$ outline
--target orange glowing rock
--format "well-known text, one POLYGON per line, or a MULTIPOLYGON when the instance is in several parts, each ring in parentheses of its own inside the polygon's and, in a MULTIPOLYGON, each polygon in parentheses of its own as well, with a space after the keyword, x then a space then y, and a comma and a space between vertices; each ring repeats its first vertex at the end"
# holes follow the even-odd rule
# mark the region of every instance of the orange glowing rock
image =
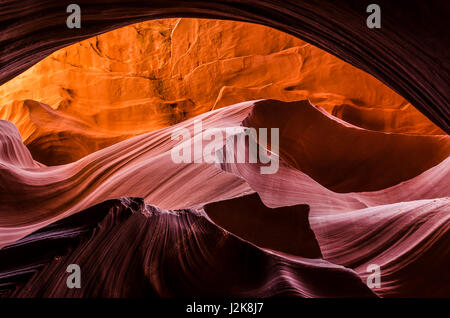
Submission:
POLYGON ((36 159, 48 165, 60 164, 75 161, 90 153, 130 137, 172 125, 210 110, 249 100, 267 98, 288 101, 307 99, 345 121, 367 129, 403 133, 438 134, 444 133, 400 96, 374 78, 337 58, 297 38, 267 27, 239 22, 201 19, 165 19, 140 23, 106 33, 59 50, 17 77, 0 87, 0 119, 10 120, 18 127, 24 141, 36 159), (66 138, 54 138, 58 135, 66 138))

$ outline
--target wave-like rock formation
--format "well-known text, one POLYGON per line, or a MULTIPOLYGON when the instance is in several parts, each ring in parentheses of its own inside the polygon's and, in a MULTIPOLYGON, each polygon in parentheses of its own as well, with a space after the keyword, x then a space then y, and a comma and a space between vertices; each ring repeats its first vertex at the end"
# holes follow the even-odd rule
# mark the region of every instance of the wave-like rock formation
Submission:
POLYGON ((304 172, 326 187, 338 192, 354 192, 380 190, 412 178, 441 162, 450 155, 450 139, 447 135, 437 136, 425 136, 394 134, 364 130, 337 119, 307 101, 284 103, 277 101, 263 101, 256 104, 247 118, 242 122, 245 127, 266 128, 279 128, 280 141, 280 155, 286 162, 304 172))
POLYGON ((0 297, 163 297, 188 296, 263 297, 281 296, 326 297, 450 297, 450 158, 449 63, 446 37, 441 32, 450 28, 448 1, 438 0, 431 6, 422 2, 379 0, 382 27, 374 30, 366 26, 368 1, 352 0, 337 3, 324 0, 185 1, 181 0, 120 2, 81 0, 81 29, 66 28, 68 1, 7 0, 0 2, 0 190, 0 297), (249 128, 279 128, 279 147, 252 134, 245 140, 249 128), (206 149, 209 145, 209 160, 194 150, 186 162, 178 163, 172 158, 174 146, 206 149), (239 150, 252 153, 250 140, 260 143, 260 153, 273 161, 239 162, 239 150), (66 284, 68 264, 78 264, 81 269, 81 288, 70 289, 66 284), (215 135, 211 143, 201 139, 204 131, 214 129, 215 135), (180 140, 171 137, 181 130, 193 138, 180 140), (201 18, 220 18, 255 23, 247 24, 201 18), (261 173, 275 162, 274 174, 261 173), (378 283, 369 284, 375 267, 378 283))
MULTIPOLYGON (((413 178, 381 190, 369 192, 355 192, 337 193, 329 190, 315 180, 286 162, 280 157, 280 168, 276 174, 268 175, 259 174, 259 164, 239 163, 220 163, 221 168, 244 179, 261 198, 265 205, 274 208, 307 203, 311 209, 309 219, 311 227, 317 238, 324 259, 354 269, 365 281, 371 273, 369 267, 374 264, 381 268, 381 287, 374 291, 379 295, 385 297, 447 297, 450 292, 448 287, 449 276, 446 272, 450 259, 449 245, 450 241, 450 164, 448 136, 439 143, 445 153, 444 160, 413 178)), ((295 111, 287 112, 293 119, 282 126, 291 132, 284 137, 297 136, 289 143, 283 141, 283 132, 280 132, 280 154, 286 153, 285 157, 290 158, 289 154, 309 140, 300 133, 304 130, 300 118, 295 118, 295 111)), ((280 115, 282 107, 275 101, 262 102, 262 107, 255 106, 243 123, 258 123, 257 118, 265 118, 265 124, 269 123, 280 115), (274 116, 272 107, 276 107, 278 116, 274 116)), ((306 113, 313 110, 317 114, 321 114, 322 119, 330 119, 343 128, 353 130, 354 136, 363 139, 365 131, 332 118, 323 111, 314 107, 305 107, 306 113)), ((358 149, 358 144, 352 141, 353 150, 350 154, 365 154, 367 150, 358 149)), ((332 166, 322 168, 332 177, 332 166)), ((317 142, 307 145, 311 149, 321 141, 319 134, 317 142)), ((311 122, 320 126, 320 116, 311 122)), ((335 148, 327 147, 331 155, 335 148)), ((343 145, 354 139, 343 140, 343 145)), ((306 131, 311 130, 316 131, 308 125, 306 131)), ((405 139, 398 144, 408 144, 405 139)), ((341 143, 333 143, 339 149, 341 143)), ((384 134, 389 138, 394 136, 390 134, 384 134)), ((369 173, 376 167, 368 168, 369 173)), ((384 175, 388 178, 395 173, 384 175)), ((333 127, 330 122, 325 127, 333 127)), ((396 137, 409 137, 404 134, 396 137)), ((315 158, 328 158, 324 155, 315 158)), ((298 158, 306 158, 306 154, 298 158)), ((346 174, 349 178, 354 174, 346 174)), ((383 145, 388 145, 384 139, 383 145)))
MULTIPOLYGON (((2 145, 4 150, 0 157, 2 163, 1 178, 0 207, 2 211, 0 218, 0 244, 23 235, 21 231, 2 228, 26 224, 53 221, 53 217, 62 217, 106 200, 125 195, 144 198, 149 202, 166 209, 196 207, 207 203, 231 198, 257 191, 268 206, 277 206, 310 203, 307 193, 315 192, 329 198, 317 203, 331 210, 339 210, 341 206, 348 206, 353 209, 371 206, 385 202, 390 203, 401 198, 405 199, 429 197, 446 189, 447 182, 441 182, 447 174, 442 174, 431 180, 426 179, 427 187, 409 191, 415 184, 411 182, 367 194, 358 194, 356 199, 351 195, 335 193, 325 187, 330 184, 346 184, 350 182, 351 191, 363 191, 374 182, 381 180, 386 187, 423 173, 427 168, 444 159, 449 150, 449 136, 430 136, 426 137, 369 132, 358 128, 348 127, 316 108, 308 102, 287 103, 270 101, 242 103, 207 113, 168 128, 134 137, 89 155, 74 163, 52 167, 48 167, 34 161, 27 148, 21 143, 18 131, 10 122, 2 121, 2 145), (215 140, 215 143, 224 143, 226 137, 225 128, 248 124, 258 127, 258 115, 275 111, 286 118, 283 129, 296 135, 299 143, 323 143, 319 131, 325 128, 321 121, 331 121, 330 125, 336 124, 337 128, 331 131, 330 136, 345 143, 351 143, 355 150, 354 154, 355 160, 347 164, 341 162, 341 144, 331 143, 326 157, 331 159, 328 165, 322 164, 323 154, 319 152, 315 160, 310 160, 305 167, 299 167, 303 172, 293 168, 282 159, 279 172, 266 176, 260 175, 258 166, 235 164, 237 168, 241 167, 245 170, 234 175, 225 172, 213 163, 174 163, 171 157, 171 150, 179 141, 171 139, 172 132, 181 128, 189 129, 193 138, 188 141, 193 149, 194 143, 204 142, 194 134, 194 119, 202 119, 203 129, 214 128, 223 131, 223 140, 215 140), (392 180, 391 172, 384 174, 384 179, 377 176, 372 182, 370 175, 364 184, 356 174, 331 173, 337 164, 344 164, 339 169, 356 170, 363 164, 365 171, 377 170, 381 160, 385 161, 385 170, 394 165, 402 178, 392 180), (315 134, 303 136, 288 127, 298 127, 296 120, 288 122, 296 113, 291 114, 292 105, 297 105, 297 117, 310 114, 308 118, 314 122, 319 138, 308 141, 315 134), (368 142, 378 145, 380 154, 388 154, 387 158, 377 157, 378 161, 371 160, 372 153, 367 150, 368 142), (264 194, 273 192, 272 182, 277 184, 277 192, 268 195, 282 196, 284 201, 272 203, 264 194), (321 185, 314 180, 315 175, 309 172, 321 170, 327 171, 321 185), (435 156, 416 158, 408 164, 411 153, 416 154, 424 150, 435 156), (290 193, 305 193, 302 195, 282 195, 284 190, 290 193), (182 195, 194 188, 189 196, 182 195), (355 140, 360 140, 359 149, 355 140), (370 139, 365 141, 366 132, 370 139)), ((282 129, 280 137, 280 157, 292 158, 290 144, 286 142, 286 135, 282 129)), ((277 117, 269 116, 266 123, 269 128, 277 117)), ((33 229, 27 228, 28 234, 33 229)))
POLYGON ((322 216, 314 216, 310 218, 311 226, 314 230, 326 260, 352 268, 365 280, 371 273, 368 269, 370 264, 377 264, 382 274, 382 285, 376 292, 384 297, 448 297, 450 293, 450 276, 447 271, 450 264, 450 199, 447 192, 447 197, 442 198, 404 202, 373 207, 341 214, 322 216))
POLYGON ((139 0, 130 3, 81 0, 76 3, 82 7, 82 26, 79 30, 66 28, 67 7, 72 1, 65 0, 56 2, 24 0, 5 0, 0 5, 0 22, 3 31, 0 40, 0 83, 4 83, 58 49, 110 30, 142 21, 167 17, 197 17, 233 19, 271 26, 298 37, 337 56, 379 79, 401 95, 446 132, 450 132, 449 91, 449 67, 447 55, 447 42, 440 31, 449 29, 448 14, 450 9, 446 0, 439 0, 430 6, 419 0, 409 1, 397 1, 381 0, 376 3, 382 8, 382 28, 370 30, 365 23, 368 15, 366 9, 369 2, 356 0, 336 3, 325 0, 278 0, 274 1, 252 0, 244 2, 222 1, 186 1, 174 0, 151 2, 139 0))
POLYGON ((104 202, 41 229, 0 251, 0 296, 7 297, 172 297, 180 296, 253 297, 288 296, 317 297, 375 297, 373 293, 352 270, 322 260, 280 255, 257 247, 231 234, 210 222, 204 214, 194 210, 167 211, 145 204, 142 199, 123 198, 104 202), (68 289, 66 283, 68 275, 66 268, 71 264, 78 264, 82 270, 82 288, 68 289))
MULTIPOLYGON (((118 235, 115 240, 91 235, 83 243, 100 253, 112 241, 116 250, 129 249, 131 236, 136 245, 166 236, 172 225, 191 243, 190 231, 205 233, 191 228, 198 213, 211 231, 219 233, 230 232, 240 237, 239 244, 259 247, 258 253, 288 262, 306 257, 314 264, 338 264, 355 270, 363 282, 368 277, 367 266, 374 263, 381 267, 381 288, 373 290, 380 296, 446 296, 449 292, 437 277, 447 277, 450 199, 449 136, 424 136, 374 132, 350 125, 306 101, 292 103, 270 100, 260 100, 233 105, 203 114, 173 126, 131 138, 91 154, 74 163, 49 168, 34 160, 22 141, 17 129, 11 122, 1 121, 0 186, 0 243, 4 253, 13 253, 34 240, 41 240, 40 230, 46 240, 57 235, 56 224, 69 224, 83 211, 110 210, 118 201, 102 202, 123 196, 140 197, 159 209, 140 204, 138 210, 157 211, 183 209, 191 209, 187 212, 164 212, 166 227, 157 227, 147 239, 135 241, 136 233, 147 230, 135 228, 133 234, 118 235), (183 127, 189 130, 193 138, 184 142, 192 146, 202 141, 194 127, 195 119, 202 119, 203 131, 210 128, 223 132, 229 127, 275 127, 281 119, 279 168, 276 173, 263 175, 260 170, 261 163, 235 163, 205 162, 176 164, 172 161, 171 150, 179 142, 171 139, 171 133, 183 127), (327 137, 334 141, 326 145, 327 154, 313 152, 315 145, 326 143, 327 137), (299 153, 302 144, 311 149, 312 159, 298 164, 308 153, 299 153), (396 170, 378 171, 383 177, 369 174, 381 164, 385 170, 394 165, 396 170), (353 146, 345 150, 350 162, 341 161, 341 150, 347 143, 353 146), (190 221, 182 226, 173 220, 179 220, 181 214, 190 221), (364 169, 357 173, 338 174, 340 170, 357 171, 364 165, 364 169), (313 175, 318 166, 328 174, 313 175), (368 186, 385 187, 375 191, 366 191, 368 186), (358 178, 367 171, 367 183, 358 178), (415 272, 421 272, 421 279, 413 279, 415 272), (428 156, 417 156, 426 150, 428 156), (378 147, 373 153, 369 146, 378 147), (339 185, 339 191, 332 190, 339 185)), ((39 287, 36 296, 92 296, 97 295, 130 296, 135 294, 109 286, 114 283, 96 280, 86 293, 62 290, 60 286, 47 285, 45 292, 39 289, 48 272, 38 270, 34 280, 20 271, 14 277, 12 268, 29 268, 26 262, 3 269, 4 286, 14 284, 7 276, 39 287)), ((207 283, 202 287, 195 274, 184 267, 183 276, 172 280, 164 276, 163 286, 179 286, 181 291, 153 292, 152 281, 140 291, 140 295, 182 295, 181 281, 188 280, 197 287, 195 295, 233 295, 226 285, 222 293, 210 291, 207 283)), ((333 287, 327 295, 312 281, 308 281, 308 293, 298 274, 275 274, 265 266, 262 275, 290 281, 289 293, 306 296, 346 296, 347 292, 336 291, 333 287)), ((279 293, 249 284, 253 289, 239 289, 235 295, 267 296, 279 293)), ((130 263, 140 273, 150 263, 130 263)), ((87 251, 87 266, 98 266, 87 251)), ((223 139, 213 141, 222 146, 230 139, 223 133, 223 139)), ((202 242, 195 248, 200 250, 211 246, 202 242)), ((18 297, 29 288, 16 288, 18 297)), ((153 220, 138 213, 133 218, 153 220)), ((221 262, 218 256, 205 262, 221 262)), ((49 262, 43 251, 42 256, 42 262, 49 262)), ((236 147, 248 147, 237 142, 236 147)), ((127 257, 119 252, 117 257, 127 257)))
POLYGON ((0 119, 8 120, 16 124, 25 143, 36 160, 47 165, 57 165, 76 161, 91 153, 128 138, 175 124, 210 110, 250 100, 266 98, 288 101, 307 99, 343 120, 366 129, 411 134, 445 134, 404 99, 370 75, 311 45, 285 33, 259 25, 229 21, 194 19, 166 19, 140 23, 106 33, 59 50, 20 75, 0 87, 0 119))
MULTIPOLYGON (((172 161, 171 148, 179 142, 170 139, 174 129, 183 128, 193 130, 193 120, 165 129, 134 137, 94 153, 74 163, 53 167, 48 167, 34 161, 28 150, 21 141, 19 133, 12 123, 0 120, 2 148, 0 155, 0 174, 2 181, 0 185, 0 245, 10 242, 24 235, 24 231, 28 233, 53 221, 55 217, 60 218, 106 200, 116 198, 124 195, 142 197, 148 202, 167 209, 173 209, 191 207, 218 200, 232 198, 252 191, 242 179, 226 173, 212 164, 207 163, 191 164, 177 164, 172 161), (32 223, 34 227, 12 228, 32 223)), ((228 119, 222 118, 222 110, 201 115, 205 129, 209 127, 226 127, 244 118, 249 108, 234 107, 227 110, 228 119)))
POLYGON ((378 265, 381 272, 381 287, 374 290, 378 295, 385 297, 447 297, 450 293, 449 285, 450 277, 446 271, 450 262, 450 176, 450 156, 443 162, 414 178, 389 188, 374 192, 336 193, 325 188, 304 174, 283 162, 277 174, 261 177, 258 172, 258 168, 249 164, 221 164, 223 169, 244 178, 259 195, 266 205, 274 208, 287 205, 308 204, 311 208, 309 220, 325 260, 354 269, 364 281, 371 275, 370 265, 378 265))
POLYGON ((58 165, 75 161, 89 154, 98 150, 114 144, 133 135, 125 133, 121 134, 115 134, 111 131, 99 129, 94 123, 89 123, 64 112, 58 111, 45 104, 31 100, 26 100, 22 101, 15 101, 7 105, 0 109, 0 118, 11 122, 15 124, 19 130, 22 139, 35 160, 46 165, 58 165))

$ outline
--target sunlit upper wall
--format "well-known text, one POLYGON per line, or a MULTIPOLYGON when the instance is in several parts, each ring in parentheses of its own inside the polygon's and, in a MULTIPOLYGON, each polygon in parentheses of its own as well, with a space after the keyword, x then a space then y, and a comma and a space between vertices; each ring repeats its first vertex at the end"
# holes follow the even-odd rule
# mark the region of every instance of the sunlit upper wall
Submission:
POLYGON ((95 148, 100 148, 131 136, 171 125, 209 110, 248 100, 267 98, 289 101, 306 98, 342 119, 359 126, 374 130, 409 133, 436 134, 443 132, 401 97, 376 79, 335 57, 294 37, 264 26, 230 21, 195 19, 166 19, 145 22, 115 30, 59 50, 25 72, 0 87, 0 118, 10 120, 17 125, 26 144, 30 144, 37 138, 62 130, 92 130, 91 134, 113 139, 98 144, 95 148), (49 119, 49 112, 36 103, 22 101, 30 99, 45 104, 56 110, 57 116, 65 116, 64 124, 58 124, 49 119))

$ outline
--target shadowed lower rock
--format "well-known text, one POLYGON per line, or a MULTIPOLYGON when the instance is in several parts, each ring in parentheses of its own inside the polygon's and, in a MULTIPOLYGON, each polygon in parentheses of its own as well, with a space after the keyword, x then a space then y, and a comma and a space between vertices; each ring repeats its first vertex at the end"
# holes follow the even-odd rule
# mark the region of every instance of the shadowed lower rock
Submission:
POLYGON ((189 210, 167 211, 145 204, 141 198, 122 198, 104 202, 47 226, 35 232, 15 243, 0 250, 0 292, 3 297, 148 297, 203 296, 262 297, 278 296, 325 297, 370 297, 374 295, 371 291, 352 270, 318 259, 309 259, 282 256, 256 247, 221 229, 205 217, 201 211, 189 210), (68 264, 78 264, 81 270, 81 288, 68 289, 66 282, 69 275, 66 271, 68 264))
POLYGON ((322 257, 319 245, 311 228, 308 221, 309 209, 308 205, 299 205, 283 207, 273 209, 264 205, 257 193, 233 199, 208 204, 203 208, 210 218, 217 224, 236 235, 253 243, 259 246, 304 257, 313 258, 322 257))

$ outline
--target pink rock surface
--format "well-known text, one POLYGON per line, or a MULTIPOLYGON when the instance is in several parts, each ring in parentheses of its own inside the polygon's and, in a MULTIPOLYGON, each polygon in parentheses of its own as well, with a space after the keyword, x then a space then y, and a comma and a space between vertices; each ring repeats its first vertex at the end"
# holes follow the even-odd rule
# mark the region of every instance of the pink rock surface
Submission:
POLYGON ((104 202, 44 228, 0 251, 0 296, 11 297, 217 297, 259 297, 282 296, 313 297, 375 297, 373 293, 352 270, 323 260, 283 256, 273 252, 261 249, 225 231, 207 219, 204 214, 194 210, 167 211, 145 204, 140 198, 122 198, 104 202), (68 289, 66 285, 66 269, 69 264, 78 264, 83 270, 83 288, 68 289))
MULTIPOLYGON (((382 296, 409 296, 448 295, 448 290, 437 281, 439 276, 448 279, 445 269, 449 259, 448 243, 450 200, 450 159, 448 155, 448 136, 420 136, 374 132, 351 126, 311 105, 308 101, 289 103, 265 100, 238 104, 201 115, 172 127, 134 137, 89 155, 78 161, 67 165, 48 167, 34 161, 13 124, 1 120, 0 187, 0 243, 4 247, 43 227, 107 200, 123 196, 142 197, 149 204, 168 210, 192 208, 186 217, 190 220, 197 212, 216 223, 213 232, 223 228, 245 240, 245 244, 258 245, 264 255, 277 255, 290 264, 298 261, 298 255, 312 257, 312 266, 334 263, 352 268, 364 281, 368 275, 366 266, 373 263, 380 265, 382 286, 376 293, 382 296), (177 164, 172 161, 171 149, 178 142, 171 139, 171 133, 178 128, 186 128, 193 134, 194 119, 202 119, 203 129, 213 128, 223 132, 228 127, 237 126, 272 127, 280 121, 284 123, 280 132, 280 166, 276 174, 260 174, 261 163, 189 163, 177 164), (361 157, 346 164, 346 169, 360 170, 359 162, 373 154, 367 144, 367 139, 377 147, 377 151, 390 156, 368 161, 364 168, 369 174, 381 164, 387 170, 390 163, 414 176, 408 180, 405 173, 400 180, 392 180, 390 173, 385 176, 391 186, 375 191, 350 191, 336 192, 326 187, 327 180, 344 181, 343 176, 321 162, 322 154, 302 165, 289 164, 304 157, 287 141, 290 134, 296 134, 297 145, 304 144, 313 149, 316 143, 326 144, 331 158, 339 158, 341 145, 338 141, 352 142, 353 148, 346 153, 350 158, 361 157), (288 222, 292 216, 299 223, 300 235, 306 235, 304 244, 318 244, 319 249, 312 253, 297 243, 289 248, 288 239, 296 240, 289 232, 288 222), (286 227, 286 233, 267 237, 250 229, 253 223, 261 228, 269 226, 275 212, 279 215, 279 223, 286 227), (330 172, 319 182, 309 175, 318 167, 330 172), (336 142, 327 144, 315 130, 316 126, 326 131, 336 142), (421 272, 421 279, 403 282, 417 271, 421 272), (244 196, 255 192, 262 199, 255 201, 244 196), (298 122, 304 119, 316 124, 306 128, 298 122), (428 156, 410 156, 427 150, 428 156), (312 229, 316 235, 306 234, 312 229), (281 212, 291 210, 294 214, 281 212), (432 271, 422 272, 429 267, 432 271), (272 112, 274 106, 279 112, 272 112)), ((291 293, 306 296, 325 296, 316 285, 310 290, 300 283, 297 274, 281 275, 277 273, 275 280, 288 279, 291 293)), ((167 220, 167 226, 196 232, 192 224, 185 227, 167 220)), ((259 286, 252 296, 272 295, 266 288, 259 286)), ((69 295, 52 288, 48 293, 40 291, 36 295, 69 295)), ((114 244, 128 244, 128 233, 114 244)), ((108 244, 108 239, 103 238, 105 243, 96 242, 94 237, 88 244, 108 244)), ((164 234, 168 227, 159 227, 155 233, 164 234)), ((363 184, 351 179, 354 190, 363 184)), ((277 224, 273 223, 270 230, 278 232, 277 224)), ((102 294, 93 287, 91 295, 102 294)), ((202 142, 197 136, 193 140, 193 144, 202 142)), ((117 295, 132 295, 121 290, 117 295)), ((177 212, 167 212, 171 219, 177 212)), ((199 294, 205 291, 199 284, 199 294)), ((106 294, 112 296, 112 286, 106 294)), ((213 261, 221 262, 218 255, 213 261)), ((162 292, 157 295, 174 295, 162 292)), ((277 285, 278 292, 284 288, 277 285)), ((156 250, 164 249, 162 244, 156 250)), ((216 248, 209 246, 206 251, 216 248)))

